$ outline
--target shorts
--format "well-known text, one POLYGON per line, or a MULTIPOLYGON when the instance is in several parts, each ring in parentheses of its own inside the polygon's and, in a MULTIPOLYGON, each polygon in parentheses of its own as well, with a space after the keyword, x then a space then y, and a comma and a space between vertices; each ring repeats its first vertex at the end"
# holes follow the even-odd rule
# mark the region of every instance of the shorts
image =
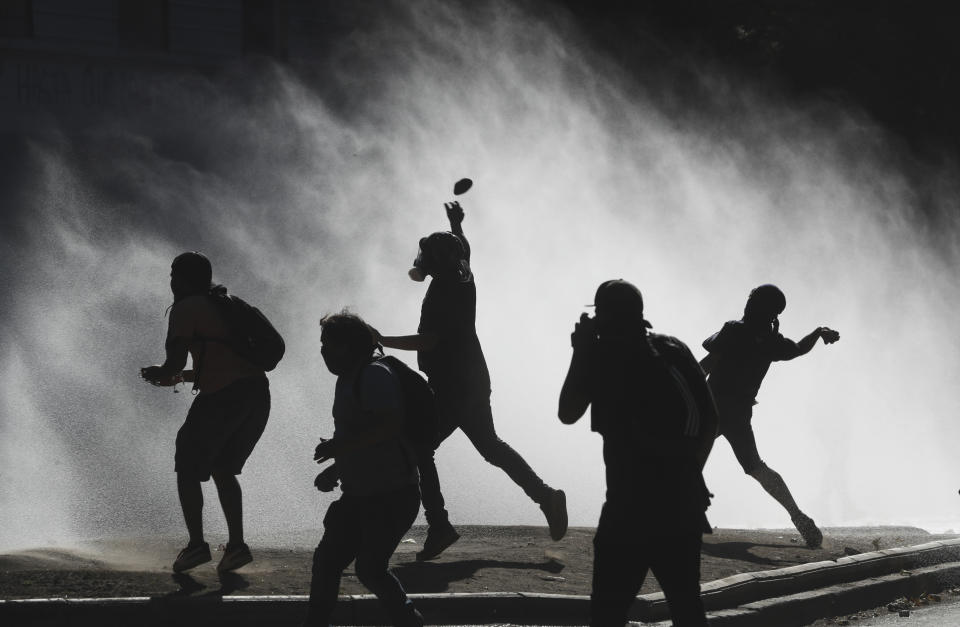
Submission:
POLYGON ((268 379, 264 376, 241 379, 214 393, 197 396, 190 408, 185 421, 178 432, 176 440, 175 472, 206 482, 214 472, 236 475, 240 474, 245 463, 264 431, 270 410, 270 397, 268 379))
POLYGON ((730 444, 738 461, 745 473, 749 474, 758 468, 763 462, 759 454, 751 423, 753 400, 746 401, 726 399, 718 396, 716 400, 719 414, 719 435, 724 436, 730 444))

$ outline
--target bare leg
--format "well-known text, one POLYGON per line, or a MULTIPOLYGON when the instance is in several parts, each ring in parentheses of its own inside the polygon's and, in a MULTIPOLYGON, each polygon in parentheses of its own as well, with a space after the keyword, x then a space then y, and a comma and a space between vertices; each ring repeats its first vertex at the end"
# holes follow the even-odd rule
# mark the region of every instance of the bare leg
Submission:
POLYGON ((229 535, 228 544, 233 545, 238 545, 244 542, 242 499, 242 489, 235 475, 227 473, 214 473, 213 478, 217 488, 220 502, 225 516, 229 535))
POLYGON ((822 544, 823 535, 811 518, 803 513, 798 507, 785 483, 780 475, 762 463, 750 473, 770 495, 774 497, 790 514, 791 520, 804 539, 809 548, 819 548, 822 544))
POLYGON ((192 478, 186 477, 181 473, 177 473, 177 480, 178 493, 189 536, 190 545, 196 545, 204 542, 202 518, 203 496, 201 482, 192 478))
POLYGON ((763 463, 762 463, 748 474, 757 480, 767 493, 768 493, 785 508, 792 518, 802 513, 791 494, 781 475, 763 463))

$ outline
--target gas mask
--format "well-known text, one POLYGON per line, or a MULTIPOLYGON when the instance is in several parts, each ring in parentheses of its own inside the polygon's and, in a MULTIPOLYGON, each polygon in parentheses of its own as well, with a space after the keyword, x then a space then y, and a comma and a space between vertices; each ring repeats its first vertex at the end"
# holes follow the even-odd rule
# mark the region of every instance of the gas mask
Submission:
POLYGON ((417 255, 413 263, 413 267, 408 272, 409 278, 417 282, 423 282, 430 273, 429 269, 427 267, 426 257, 424 249, 428 238, 421 238, 417 255))
POLYGON ((470 280, 471 274, 466 260, 464 246, 457 236, 449 232, 436 232, 427 237, 420 240, 418 253, 412 267, 408 272, 408 276, 415 281, 424 281, 427 276, 450 278, 463 282, 470 280))

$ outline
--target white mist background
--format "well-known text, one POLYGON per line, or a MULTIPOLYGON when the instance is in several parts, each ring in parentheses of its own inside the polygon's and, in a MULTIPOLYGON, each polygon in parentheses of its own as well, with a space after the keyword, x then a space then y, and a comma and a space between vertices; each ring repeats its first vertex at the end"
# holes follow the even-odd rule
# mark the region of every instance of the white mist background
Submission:
MULTIPOLYGON (((549 484, 567 490, 571 525, 595 525, 605 489, 599 435, 589 432, 589 416, 571 428, 556 420, 557 398, 569 360, 571 328, 603 279, 625 278, 640 286, 655 331, 679 336, 702 358, 701 341, 739 313, 752 286, 776 282, 788 296, 780 330, 796 340, 821 324, 840 330, 841 342, 770 370, 753 419, 761 456, 786 479, 801 507, 821 525, 916 524, 935 530, 957 528, 958 340, 952 322, 960 297, 956 283, 956 224, 939 223, 931 230, 919 213, 920 198, 946 206, 956 194, 954 169, 928 173, 916 190, 889 157, 896 146, 859 113, 819 104, 816 111, 723 76, 704 76, 716 101, 660 107, 653 96, 670 85, 644 85, 601 57, 562 19, 543 21, 506 4, 488 3, 464 13, 440 3, 397 9, 402 17, 343 40, 334 52, 345 64, 312 86, 279 67, 245 68, 220 78, 183 77, 156 81, 151 110, 128 109, 80 132, 51 130, 31 142, 23 238, 6 242, 15 259, 3 335, 0 548, 61 543, 100 535, 183 534, 172 463, 175 434, 193 397, 147 386, 137 377, 139 366, 162 362, 170 260, 182 250, 202 250, 212 258, 215 279, 262 308, 288 339, 288 354, 270 379, 274 402, 267 430, 242 475, 247 533, 256 538, 319 527, 330 497, 314 491, 312 451, 318 437, 330 435, 333 378, 321 364, 317 320, 347 305, 388 335, 414 332, 425 287, 405 277, 421 236, 447 228, 442 204, 460 176, 473 177, 476 186, 463 199, 478 289, 477 329, 490 367, 497 430, 549 484)), ((437 453, 441 481, 454 524, 544 524, 538 508, 457 431, 437 453)), ((790 518, 739 468, 725 440, 719 440, 705 473, 715 497, 709 520, 722 527, 788 527, 790 518)), ((205 487, 207 536, 215 543, 225 529, 212 484, 205 487)))

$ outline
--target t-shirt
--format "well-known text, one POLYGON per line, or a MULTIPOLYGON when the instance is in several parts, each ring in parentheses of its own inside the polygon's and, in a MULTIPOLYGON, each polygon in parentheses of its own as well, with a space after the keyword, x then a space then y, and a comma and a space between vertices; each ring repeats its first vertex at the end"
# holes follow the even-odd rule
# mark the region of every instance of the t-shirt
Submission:
POLYGON ((264 376, 264 371, 240 356, 223 341, 216 340, 228 340, 230 336, 226 324, 211 297, 206 294, 196 294, 177 301, 170 310, 167 343, 176 338, 190 338, 189 350, 195 371, 199 367, 197 386, 202 394, 209 394, 217 391, 239 379, 256 376, 264 376), (215 341, 202 341, 195 338, 211 338, 215 341))
POLYGON ((772 362, 792 359, 800 355, 797 344, 771 328, 759 330, 746 324, 742 321, 728 321, 719 331, 705 340, 702 345, 710 354, 716 354, 717 360, 712 369, 708 380, 715 396, 733 400, 752 401, 756 396, 762 382, 772 362))
MULTIPOLYGON (((384 362, 373 362, 355 373, 338 377, 336 385, 333 412, 335 429, 334 437, 347 437, 356 435, 377 427, 377 413, 388 412, 398 412, 402 421, 403 404, 401 386, 396 376, 384 362)), ((362 496, 395 490, 402 487, 417 484, 419 479, 413 450, 406 438, 399 434, 397 436, 344 455, 338 455, 335 459, 343 493, 362 496)))
POLYGON ((607 484, 607 501, 642 498, 674 512, 703 512, 708 504, 707 493, 696 452, 701 432, 715 429, 717 417, 714 404, 702 372, 686 345, 676 338, 655 334, 648 334, 648 346, 629 347, 624 344, 600 341, 591 355, 589 393, 591 405, 591 428, 602 435, 607 484))
POLYGON ((418 333, 435 333, 438 337, 438 342, 431 350, 418 352, 418 366, 428 377, 432 385, 439 391, 451 388, 479 390, 489 393, 490 387, 489 373, 475 327, 476 313, 476 287, 472 275, 469 280, 463 282, 448 278, 433 278, 422 303, 418 333))

